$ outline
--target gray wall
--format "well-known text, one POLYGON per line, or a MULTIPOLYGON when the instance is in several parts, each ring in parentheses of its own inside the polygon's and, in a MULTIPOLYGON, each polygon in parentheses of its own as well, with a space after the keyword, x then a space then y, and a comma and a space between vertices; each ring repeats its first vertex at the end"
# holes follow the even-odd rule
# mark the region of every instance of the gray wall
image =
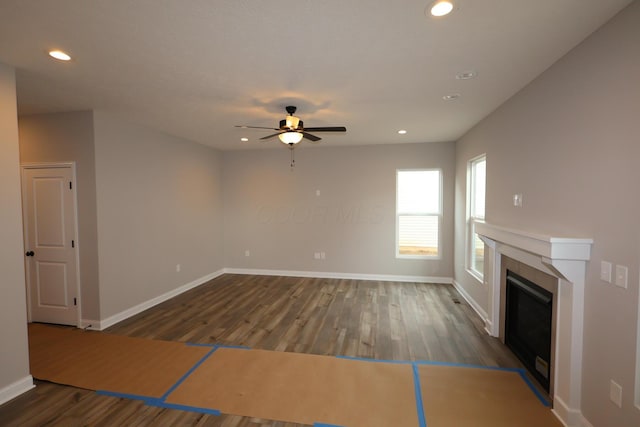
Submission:
POLYGON ((0 63, 0 198, 1 202, 0 213, 0 282, 0 365, 0 401, 4 391, 14 383, 25 380, 29 375, 27 335, 26 300, 24 262, 24 249, 22 227, 21 196, 17 115, 16 107, 15 74, 14 69, 0 63))
POLYGON ((487 295, 485 286, 472 279, 464 270, 464 236, 466 163, 471 157, 487 152, 487 221, 494 224, 543 234, 573 237, 590 237, 594 239, 592 257, 587 268, 584 335, 583 412, 594 426, 640 426, 640 412, 633 404, 639 292, 640 226, 640 200, 638 196, 640 145, 640 2, 634 2, 629 7, 567 55, 463 137, 457 145, 456 222, 456 279, 486 311, 487 295), (626 290, 599 280, 599 268, 602 260, 629 267, 629 284, 626 290), (623 386, 623 406, 620 410, 609 401, 609 382, 611 378, 623 386), (523 193, 523 208, 512 207, 513 193, 523 193))
POLYGON ((19 120, 21 162, 60 162, 75 161, 77 182, 76 183, 78 220, 78 241, 80 268, 82 319, 100 320, 98 272, 96 196, 94 142, 93 129, 93 112, 78 112, 22 116, 19 120))
POLYGON ((103 320, 223 268, 222 241, 222 198, 220 156, 214 149, 121 121, 97 110, 94 114, 100 296, 100 312, 103 320), (181 264, 181 272, 176 272, 176 264, 181 264))
MULTIPOLYGON (((304 142, 295 150, 296 166, 293 172, 289 166, 289 152, 288 148, 227 152, 223 154, 225 267, 358 274, 418 276, 451 278, 453 273, 453 198, 455 147, 453 143, 412 144, 351 147, 314 147, 304 142), (396 169, 443 168, 444 214, 442 229, 442 258, 438 260, 395 259, 395 227, 396 169), (326 252, 326 260, 314 260, 314 252, 326 252), (245 257, 245 250, 250 250, 250 257, 245 257)), ((272 144, 283 145, 276 140, 272 144)))

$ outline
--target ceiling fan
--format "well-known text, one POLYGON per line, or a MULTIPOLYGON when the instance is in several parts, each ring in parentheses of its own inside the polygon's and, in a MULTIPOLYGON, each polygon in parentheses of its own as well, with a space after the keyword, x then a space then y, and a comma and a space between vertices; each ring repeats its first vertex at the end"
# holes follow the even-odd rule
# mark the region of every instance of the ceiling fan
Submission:
POLYGON ((260 138, 262 140, 266 140, 276 136, 285 144, 292 148, 304 138, 316 143, 322 139, 309 132, 346 132, 345 126, 323 127, 314 127, 304 128, 302 120, 294 115, 297 109, 297 106, 286 106, 286 110, 288 114, 285 119, 281 120, 279 124, 279 128, 275 128, 254 126, 237 125, 234 127, 256 129, 266 129, 278 131, 276 133, 260 138))

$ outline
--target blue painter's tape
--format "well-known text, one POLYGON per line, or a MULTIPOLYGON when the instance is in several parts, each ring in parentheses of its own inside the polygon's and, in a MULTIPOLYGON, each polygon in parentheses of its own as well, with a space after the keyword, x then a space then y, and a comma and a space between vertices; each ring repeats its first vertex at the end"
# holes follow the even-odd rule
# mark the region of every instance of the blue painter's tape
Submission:
POLYGON ((482 369, 505 371, 521 373, 526 372, 521 368, 497 367, 493 366, 477 365, 452 362, 428 361, 413 361, 397 360, 375 359, 341 355, 337 355, 336 358, 351 360, 370 362, 387 363, 395 364, 426 365, 457 367, 462 367, 482 369))
POLYGON ((412 364, 413 373, 414 381, 414 387, 416 403, 417 415, 418 415, 419 427, 426 427, 426 422, 423 404, 421 388, 418 366, 417 364, 412 364))
POLYGON ((100 395, 113 397, 129 399, 134 400, 140 400, 148 404, 150 402, 158 399, 154 397, 138 395, 133 394, 121 393, 103 390, 97 390, 96 393, 100 395))
POLYGON ((246 346, 226 345, 218 345, 219 348, 239 349, 246 350, 251 350, 251 348, 246 346))
POLYGON ((149 406, 161 407, 162 408, 181 410, 185 411, 201 413, 210 415, 219 416, 222 414, 219 410, 206 408, 196 407, 191 406, 168 403, 160 400, 156 400, 148 403, 149 406))
POLYGON ((331 424, 321 423, 314 423, 313 427, 343 427, 343 426, 331 424))
POLYGON ((161 398, 161 400, 165 400, 188 376, 192 373, 212 354, 218 349, 218 346, 216 345, 208 352, 192 367, 172 386, 167 391, 161 398))
POLYGON ((544 396, 537 389, 526 375, 526 370, 522 368, 517 368, 501 367, 477 365, 445 362, 425 361, 416 361, 414 365, 431 365, 438 366, 461 367, 501 371, 518 373, 523 380, 536 396, 545 407, 550 407, 550 404, 544 396))
POLYGON ((540 401, 544 406, 549 407, 550 407, 550 403, 547 400, 538 390, 526 375, 527 374, 523 371, 525 370, 520 370, 519 374, 524 381, 540 401))
POLYGON ((420 365, 432 365, 437 366, 458 367, 462 367, 479 369, 494 370, 510 372, 515 372, 520 373, 525 371, 521 368, 516 368, 502 367, 479 365, 467 364, 450 362, 428 361, 416 361, 415 364, 420 365))
POLYGON ((372 362, 384 363, 399 364, 412 364, 412 362, 408 361, 389 360, 379 359, 375 359, 356 357, 351 356, 337 355, 336 358, 343 359, 359 361, 372 362))
POLYGON ((227 348, 238 349, 244 349, 249 350, 252 348, 245 346, 225 345, 218 344, 200 343, 186 343, 184 344, 188 346, 207 347, 227 348))

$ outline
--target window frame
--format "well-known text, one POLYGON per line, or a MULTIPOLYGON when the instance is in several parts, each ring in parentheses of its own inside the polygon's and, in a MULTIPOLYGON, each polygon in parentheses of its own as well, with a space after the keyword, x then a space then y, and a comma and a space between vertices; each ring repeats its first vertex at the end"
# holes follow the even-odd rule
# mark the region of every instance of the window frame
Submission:
POLYGON ((474 262, 476 229, 476 224, 485 222, 486 212, 486 171, 487 159, 486 152, 469 160, 467 167, 467 190, 466 195, 467 199, 466 220, 465 265, 466 269, 468 273, 482 283, 484 282, 484 273, 474 268, 476 262, 474 262), (485 162, 485 179, 484 183, 485 201, 485 212, 480 216, 476 215, 474 203, 476 192, 475 166, 481 162, 485 162))
POLYGON ((443 202, 443 184, 444 178, 442 168, 413 168, 409 169, 396 169, 396 192, 395 215, 395 253, 396 259, 417 259, 440 260, 442 257, 442 234, 443 202), (437 213, 432 212, 414 213, 403 213, 399 212, 399 177, 402 172, 424 172, 438 172, 439 185, 438 186, 438 209, 437 213), (400 215, 433 216, 437 217, 437 255, 405 254, 400 253, 400 215))

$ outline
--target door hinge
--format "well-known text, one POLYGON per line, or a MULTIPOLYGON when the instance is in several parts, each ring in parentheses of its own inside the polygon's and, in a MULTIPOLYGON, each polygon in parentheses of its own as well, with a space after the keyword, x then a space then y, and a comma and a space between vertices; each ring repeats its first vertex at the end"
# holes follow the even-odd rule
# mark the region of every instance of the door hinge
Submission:
POLYGON ((73 239, 71 243, 72 248, 75 248, 75 243, 73 239))
POLYGON ((78 298, 74 297, 74 306, 77 306, 77 299, 78 298))
POLYGON ((72 190, 72 183, 70 180, 69 185, 69 189, 72 190))

